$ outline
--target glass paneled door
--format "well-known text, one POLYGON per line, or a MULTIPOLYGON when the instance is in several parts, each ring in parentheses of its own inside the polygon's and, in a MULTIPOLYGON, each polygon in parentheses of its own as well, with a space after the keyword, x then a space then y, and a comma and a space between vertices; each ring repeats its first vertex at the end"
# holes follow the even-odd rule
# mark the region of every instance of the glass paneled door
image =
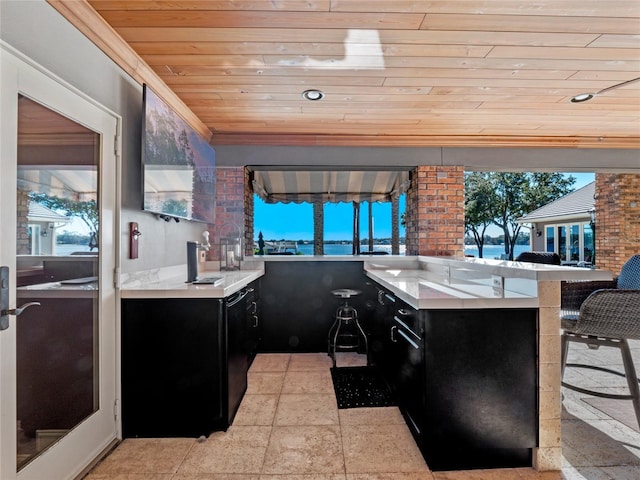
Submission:
POLYGON ((114 413, 116 376, 114 271, 115 265, 114 227, 116 158, 113 147, 117 129, 117 118, 32 66, 4 52, 2 62, 2 138, 0 223, 3 229, 0 258, 5 274, 4 286, 9 300, 5 309, 8 327, 0 332, 1 382, 0 477, 4 479, 74 478, 105 448, 116 439, 117 429, 114 413))

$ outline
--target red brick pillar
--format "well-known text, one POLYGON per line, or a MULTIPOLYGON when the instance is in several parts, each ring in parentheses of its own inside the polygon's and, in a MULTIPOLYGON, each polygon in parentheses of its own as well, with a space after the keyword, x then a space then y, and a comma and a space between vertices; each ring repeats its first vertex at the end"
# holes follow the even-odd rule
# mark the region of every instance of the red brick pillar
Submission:
POLYGON ((254 197, 251 182, 251 174, 248 168, 244 167, 244 230, 245 252, 245 256, 254 256, 254 197))
POLYGON ((407 193, 405 222, 406 230, 406 255, 451 256, 464 256, 464 166, 419 166, 412 172, 410 188, 407 193))
POLYGON ((617 276, 622 266, 633 254, 640 254, 640 174, 607 174, 597 173, 596 178, 595 200, 596 220, 595 228, 596 252, 596 265, 598 269, 611 270, 617 276))
POLYGON ((210 241, 213 247, 208 256, 208 260, 220 260, 220 236, 236 235, 237 229, 226 224, 236 225, 240 228, 245 252, 253 251, 252 222, 249 221, 251 231, 248 231, 245 211, 248 206, 251 210, 251 219, 253 214, 253 197, 250 198, 250 205, 248 205, 246 192, 248 181, 244 167, 216 167, 216 209, 215 225, 210 227, 210 241), (251 235, 251 239, 247 240, 247 235, 251 235))

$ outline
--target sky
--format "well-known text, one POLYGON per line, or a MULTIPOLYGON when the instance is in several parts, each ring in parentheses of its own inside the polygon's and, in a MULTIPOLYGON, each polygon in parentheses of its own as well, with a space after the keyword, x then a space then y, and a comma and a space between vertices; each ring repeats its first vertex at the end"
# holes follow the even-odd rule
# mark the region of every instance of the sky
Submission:
MULTIPOLYGON (((264 240, 313 240, 313 208, 311 204, 266 204, 256 196, 254 207, 254 233, 257 239, 258 233, 262 231, 264 240)), ((343 203, 333 204, 327 203, 324 210, 325 226, 325 240, 350 240, 352 236, 353 208, 351 203, 343 203)), ((391 238, 391 203, 373 203, 373 210, 374 238, 391 238)), ((577 178, 573 188, 578 189, 593 181, 595 177, 594 173, 564 173, 577 178)), ((362 203, 360 211, 361 239, 368 238, 368 204, 362 203)), ((400 213, 404 212, 405 208, 404 194, 400 202, 400 213)), ((488 234, 500 236, 501 232, 497 227, 488 234)), ((405 236, 404 228, 400 225, 400 237, 405 236)))

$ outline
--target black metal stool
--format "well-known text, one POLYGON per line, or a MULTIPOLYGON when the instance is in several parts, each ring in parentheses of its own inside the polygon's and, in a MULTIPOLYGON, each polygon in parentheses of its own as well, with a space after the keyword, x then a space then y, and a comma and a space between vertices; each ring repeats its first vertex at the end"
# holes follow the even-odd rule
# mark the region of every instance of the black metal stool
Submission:
POLYGON ((328 354, 332 358, 334 367, 336 367, 336 360, 335 353, 339 350, 359 350, 363 345, 367 358, 367 365, 369 361, 368 352, 368 342, 367 337, 358 320, 358 314, 356 309, 348 303, 350 297, 360 295, 362 291, 350 289, 338 289, 331 292, 333 295, 341 297, 344 301, 337 309, 334 322, 328 333, 328 354))

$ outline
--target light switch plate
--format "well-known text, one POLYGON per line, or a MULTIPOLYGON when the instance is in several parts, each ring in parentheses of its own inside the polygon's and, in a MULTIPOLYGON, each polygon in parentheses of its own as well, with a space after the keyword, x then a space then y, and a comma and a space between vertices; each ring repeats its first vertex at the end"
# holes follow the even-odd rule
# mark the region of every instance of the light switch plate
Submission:
POLYGON ((199 250, 199 261, 202 263, 206 262, 206 251, 202 250, 199 250))
POLYGON ((503 289, 504 287, 504 279, 502 276, 496 275, 492 275, 492 285, 494 288, 503 289))

